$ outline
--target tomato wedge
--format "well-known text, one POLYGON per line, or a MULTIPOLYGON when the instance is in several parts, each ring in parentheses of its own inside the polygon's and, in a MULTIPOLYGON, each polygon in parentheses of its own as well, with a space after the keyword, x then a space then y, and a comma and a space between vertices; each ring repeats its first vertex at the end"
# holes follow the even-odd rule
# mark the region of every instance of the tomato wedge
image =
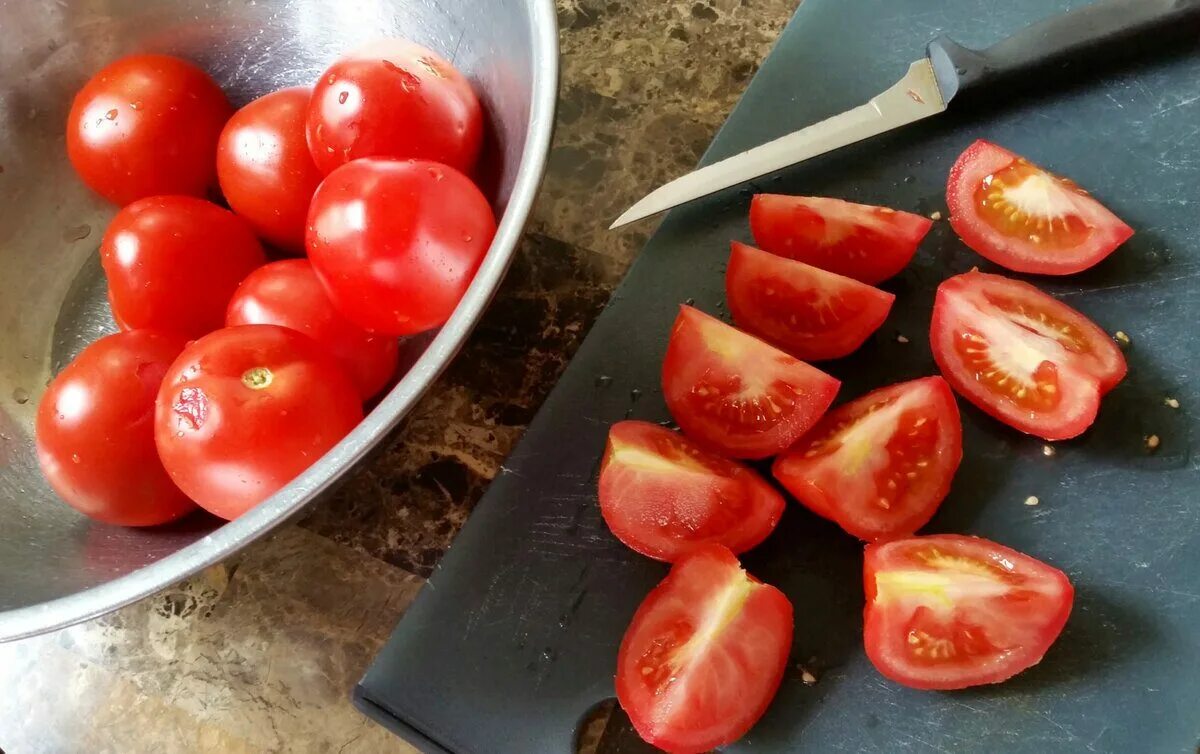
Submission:
POLYGON ((1064 275, 1088 269, 1111 254, 1135 233, 1129 226, 1073 182, 1057 176, 992 143, 979 139, 964 151, 951 169, 946 190, 952 228, 971 249, 997 264, 1017 272, 1064 275))
POLYGON ((783 497, 754 471, 740 463, 706 452, 678 433, 649 422, 628 420, 611 426, 599 478, 599 501, 602 514, 613 533, 630 548, 651 558, 672 562, 699 544, 715 542, 738 554, 756 546, 773 531, 786 505, 783 497))
POLYGON ((813 426, 828 408, 841 383, 827 374, 771 346, 685 304, 674 324, 663 365, 664 398, 672 416, 689 438, 708 449, 715 450, 733 458, 763 458, 782 452, 813 426))
POLYGON ((1026 283, 979 272, 969 272, 946 280, 939 287, 934 306, 930 338, 935 362, 955 390, 987 413, 1017 429, 1050 441, 1076 437, 1094 422, 1101 395, 1117 384, 1127 371, 1124 357, 1117 345, 1086 316, 1026 283))
POLYGON ((776 479, 810 510, 839 524, 846 532, 869 542, 908 536, 927 523, 949 491, 952 480, 962 458, 961 419, 951 389, 941 377, 928 377, 879 389, 831 411, 791 450, 777 458, 772 469, 776 479))
POLYGON ((625 634, 619 652, 616 679, 617 698, 642 739, 672 754, 698 754, 734 741, 746 733, 766 711, 782 680, 793 637, 793 608, 783 593, 743 572, 734 554, 720 545, 709 544, 692 551, 675 564, 668 575, 643 601, 625 634))
POLYGON ((734 320, 739 326, 802 359, 811 361, 841 358, 853 352, 884 322, 895 299, 894 295, 849 278, 796 261, 777 256, 733 241, 726 277, 727 300, 734 320))
POLYGON ((866 601, 864 638, 867 655, 880 673, 896 682, 913 688, 944 690, 1001 682, 1038 663, 1059 635, 1071 612, 1074 590, 1065 573, 1024 554, 982 538, 956 535, 938 535, 912 538, 866 547, 864 571, 866 601))
POLYGON ((884 207, 858 204, 834 198, 757 194, 751 202, 750 225, 757 245, 763 250, 870 284, 878 283, 899 273, 911 260, 918 246, 932 226, 932 221, 925 217, 884 207))

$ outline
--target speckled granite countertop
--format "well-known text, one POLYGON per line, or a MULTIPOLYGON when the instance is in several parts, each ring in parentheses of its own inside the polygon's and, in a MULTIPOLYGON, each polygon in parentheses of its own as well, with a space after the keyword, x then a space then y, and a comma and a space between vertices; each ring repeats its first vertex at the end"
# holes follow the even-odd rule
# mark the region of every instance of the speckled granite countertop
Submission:
POLYGON ((654 186, 693 166, 791 15, 799 0, 558 0, 563 61, 558 123, 548 176, 517 259, 494 303, 461 355, 385 446, 333 497, 318 505, 305 520, 187 582, 119 612, 54 634, 0 646, 0 749, 9 754, 75 753, 403 752, 411 749, 354 711, 348 693, 421 586, 561 372, 651 229, 645 223, 619 233, 604 230, 609 219, 654 186))

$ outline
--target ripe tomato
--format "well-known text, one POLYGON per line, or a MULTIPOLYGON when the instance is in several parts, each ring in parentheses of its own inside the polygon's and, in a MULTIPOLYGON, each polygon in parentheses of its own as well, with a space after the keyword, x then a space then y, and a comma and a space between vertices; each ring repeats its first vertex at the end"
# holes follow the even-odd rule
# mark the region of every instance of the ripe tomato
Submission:
POLYGON ((402 39, 384 39, 364 47, 335 62, 316 82, 307 118, 307 142, 319 170, 327 174, 342 164, 364 157, 414 158, 441 162, 467 174, 472 170, 481 151, 483 110, 469 82, 455 67, 432 51, 402 39))
POLYGON ((933 224, 928 218, 888 208, 857 204, 833 198, 760 194, 753 197, 749 221, 757 245, 763 250, 870 284, 878 283, 899 273, 911 260, 918 246, 933 224))
POLYGON ((1094 421, 1102 394, 1117 384, 1125 375, 1127 367, 1120 349, 1103 331, 1082 314, 1028 284, 995 275, 971 272, 947 279, 939 287, 934 307, 930 338, 935 362, 954 389, 987 413, 1017 429, 1052 441, 1078 436, 1094 421))
POLYGON ((369 399, 385 386, 395 373, 398 359, 398 345, 395 338, 371 334, 345 319, 335 308, 307 260, 295 259, 270 263, 252 272, 240 285, 230 301, 226 319, 226 326, 257 324, 274 324, 300 331, 315 340, 337 359, 356 385, 363 401, 369 399))
POLYGON ((160 196, 140 200, 120 210, 108 228, 100 246, 101 261, 108 280, 110 304, 115 318, 123 328, 150 328, 194 338, 222 327, 228 302, 241 280, 267 260, 252 230, 238 216, 209 202, 187 196, 160 196))
POLYGON ((330 174, 316 191, 309 214, 307 246, 312 265, 335 304, 346 317, 369 331, 397 336, 414 334, 441 326, 453 312, 487 252, 497 226, 487 199, 463 173, 435 162, 363 159, 346 165, 330 174))
POLYGON ((154 441, 153 404, 165 371, 184 348, 183 338, 141 330, 107 336, 91 344, 53 380, 39 404, 36 423, 36 445, 39 464, 49 484, 62 499, 87 516, 113 525, 148 526, 170 522, 195 508, 171 480, 158 457, 154 441))
POLYGON ((894 295, 849 278, 796 261, 774 255, 734 241, 726 275, 726 291, 730 311, 737 325, 804 360, 811 361, 841 358, 858 349, 884 322, 895 299, 894 295))
POLYGON ((672 416, 689 438, 703 446, 734 458, 765 458, 785 450, 813 426, 830 405, 840 385, 839 381, 815 368, 690 306, 683 306, 672 330, 663 366, 664 397, 672 416))
POLYGON ((757 580, 742 570, 735 556, 721 545, 707 544, 680 558, 668 575, 643 601, 625 634, 619 652, 616 679, 617 698, 641 737, 651 744, 674 754, 700 753, 733 742, 747 732, 767 709, 781 682, 792 642, 793 610, 789 600, 778 590, 757 580))
POLYGON ((217 171, 221 189, 231 208, 248 221, 261 238, 286 251, 303 254, 308 206, 322 176, 313 162, 306 143, 304 126, 311 91, 304 87, 293 87, 268 94, 251 102, 236 112, 222 131, 217 150, 217 171))
POLYGON ((614 534, 631 549, 652 558, 672 562, 700 544, 714 542, 738 554, 756 546, 773 531, 785 507, 784 499, 754 471, 741 464, 704 451, 679 434, 658 425, 640 421, 622 421, 611 427, 599 478, 599 502, 603 517, 614 534))
POLYGON ((951 389, 941 377, 928 377, 879 389, 831 411, 789 451, 777 458, 772 469, 776 479, 810 510, 839 524, 848 533, 868 541, 877 541, 910 535, 929 521, 948 492, 962 457, 961 419, 951 389))
POLYGON ((272 495, 315 462, 355 427, 363 415, 357 389, 335 360, 316 341, 292 329, 271 325, 248 325, 221 329, 189 344, 167 372, 156 401, 155 438, 162 463, 178 486, 201 506, 218 516, 232 520, 272 495))
POLYGON ((67 146, 69 159, 82 180, 94 191, 120 206, 145 197, 168 194, 203 196, 215 184, 216 172, 214 158, 219 134, 233 110, 219 87, 203 70, 185 60, 165 55, 131 55, 109 64, 92 77, 76 95, 67 122, 67 146))
POLYGON ((956 535, 937 535, 905 539, 866 547, 864 573, 866 600, 864 639, 868 658, 882 674, 900 684, 921 689, 947 690, 1000 682, 1038 663, 1064 627, 1071 610, 1074 590, 1065 574, 1047 564, 986 539, 956 535))
POLYGON ((1098 263, 1134 234, 1132 229, 1073 182, 1052 174, 995 144, 979 139, 964 151, 949 173, 947 196, 951 225, 966 244, 976 252, 999 265, 1018 272, 1061 275, 1082 271, 1098 263))

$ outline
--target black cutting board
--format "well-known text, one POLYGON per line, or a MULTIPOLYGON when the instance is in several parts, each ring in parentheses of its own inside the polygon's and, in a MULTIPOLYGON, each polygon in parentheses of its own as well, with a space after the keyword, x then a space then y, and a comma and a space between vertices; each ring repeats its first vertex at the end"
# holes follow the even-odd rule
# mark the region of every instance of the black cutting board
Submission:
MULTIPOLYGON (((783 589, 797 609, 793 657, 820 678, 809 687, 792 671, 760 725, 728 751, 820 751, 1195 752, 1200 735, 1200 477, 1193 451, 1200 411, 1200 285, 1200 49, 1194 46, 1132 67, 1097 69, 1089 83, 971 105, 674 211, 648 244, 515 451, 355 692, 360 709, 425 749, 477 754, 559 754, 571 751, 577 723, 595 703, 612 696, 616 648, 635 607, 667 569, 624 548, 608 533, 597 510, 594 485, 608 425, 623 418, 668 419, 659 388, 660 362, 678 303, 691 298, 708 313, 723 314, 723 270, 730 238, 749 240, 746 216, 751 190, 831 195, 923 213, 944 212, 944 178, 956 155, 976 137, 988 138, 1076 179, 1139 231, 1115 256, 1083 275, 1038 282, 1109 329, 1130 333, 1130 377, 1107 398, 1093 430, 1046 458, 1041 442, 1005 428, 964 403, 965 458, 949 497, 926 531, 979 533, 1064 568, 1078 588, 1073 616, 1041 665, 1000 686, 954 693, 924 693, 898 687, 877 675, 861 651, 861 545, 794 504, 770 539, 743 559, 750 572, 783 589), (1157 453, 1144 449, 1143 436, 1160 436, 1157 453)), ((806 0, 704 159, 723 158, 861 103, 899 77, 929 39, 944 31, 966 45, 983 46, 1036 19, 1083 4, 1064 0, 806 0)), ((940 221, 904 274, 885 285, 898 299, 889 321, 856 355, 824 366, 845 382, 841 398, 935 371, 925 335, 937 283, 982 262, 940 221)))

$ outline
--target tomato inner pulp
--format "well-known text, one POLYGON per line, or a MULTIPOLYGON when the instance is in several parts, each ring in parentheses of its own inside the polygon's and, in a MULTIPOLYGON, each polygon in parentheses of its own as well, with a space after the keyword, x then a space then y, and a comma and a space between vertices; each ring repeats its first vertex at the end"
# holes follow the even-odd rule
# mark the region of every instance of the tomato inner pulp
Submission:
POLYGON ((1058 405, 1061 399, 1058 382, 1058 369, 1052 361, 1042 360, 1028 377, 1015 370, 1009 370, 998 360, 992 350, 994 346, 978 333, 968 330, 957 335, 953 342, 955 351, 965 366, 972 370, 975 380, 984 385, 993 393, 1004 396, 1023 407, 1035 411, 1046 411, 1058 405))
POLYGON ((797 394, 787 383, 775 379, 766 385, 755 385, 737 375, 716 375, 712 378, 700 381, 688 395, 689 401, 697 413, 718 419, 734 431, 750 433, 765 431, 775 427, 785 415, 791 414, 797 406, 797 394))
POLYGON ((832 293, 818 288, 799 290, 789 286, 780 286, 777 281, 764 278, 752 282, 753 289, 763 291, 757 302, 762 312, 773 320, 790 328, 795 336, 825 331, 839 325, 847 318, 847 314, 859 308, 845 294, 838 292, 832 293))
POLYGON ((1093 230, 1076 211, 1073 198, 1087 193, 1069 180, 1052 175, 1019 158, 1008 166, 985 177, 975 192, 975 199, 980 215, 992 228, 1009 237, 1026 240, 1038 246, 1053 249, 1067 249, 1079 246, 1089 238, 1093 230))
POLYGON ((1050 313, 1042 309, 1038 309, 1012 298, 992 293, 983 294, 988 302, 1007 315, 1010 321, 1035 334, 1055 340, 1070 352, 1082 354, 1091 352, 1091 348, 1085 336, 1071 323, 1056 318, 1050 313))
POLYGON ((876 401, 854 415, 842 418, 812 440, 802 455, 807 459, 837 453, 844 472, 848 474, 871 472, 877 495, 873 503, 883 510, 889 510, 931 472, 931 459, 936 452, 938 443, 938 422, 915 409, 905 409, 903 397, 895 396, 876 401), (872 464, 873 468, 867 468, 882 437, 886 437, 886 464, 872 464))

